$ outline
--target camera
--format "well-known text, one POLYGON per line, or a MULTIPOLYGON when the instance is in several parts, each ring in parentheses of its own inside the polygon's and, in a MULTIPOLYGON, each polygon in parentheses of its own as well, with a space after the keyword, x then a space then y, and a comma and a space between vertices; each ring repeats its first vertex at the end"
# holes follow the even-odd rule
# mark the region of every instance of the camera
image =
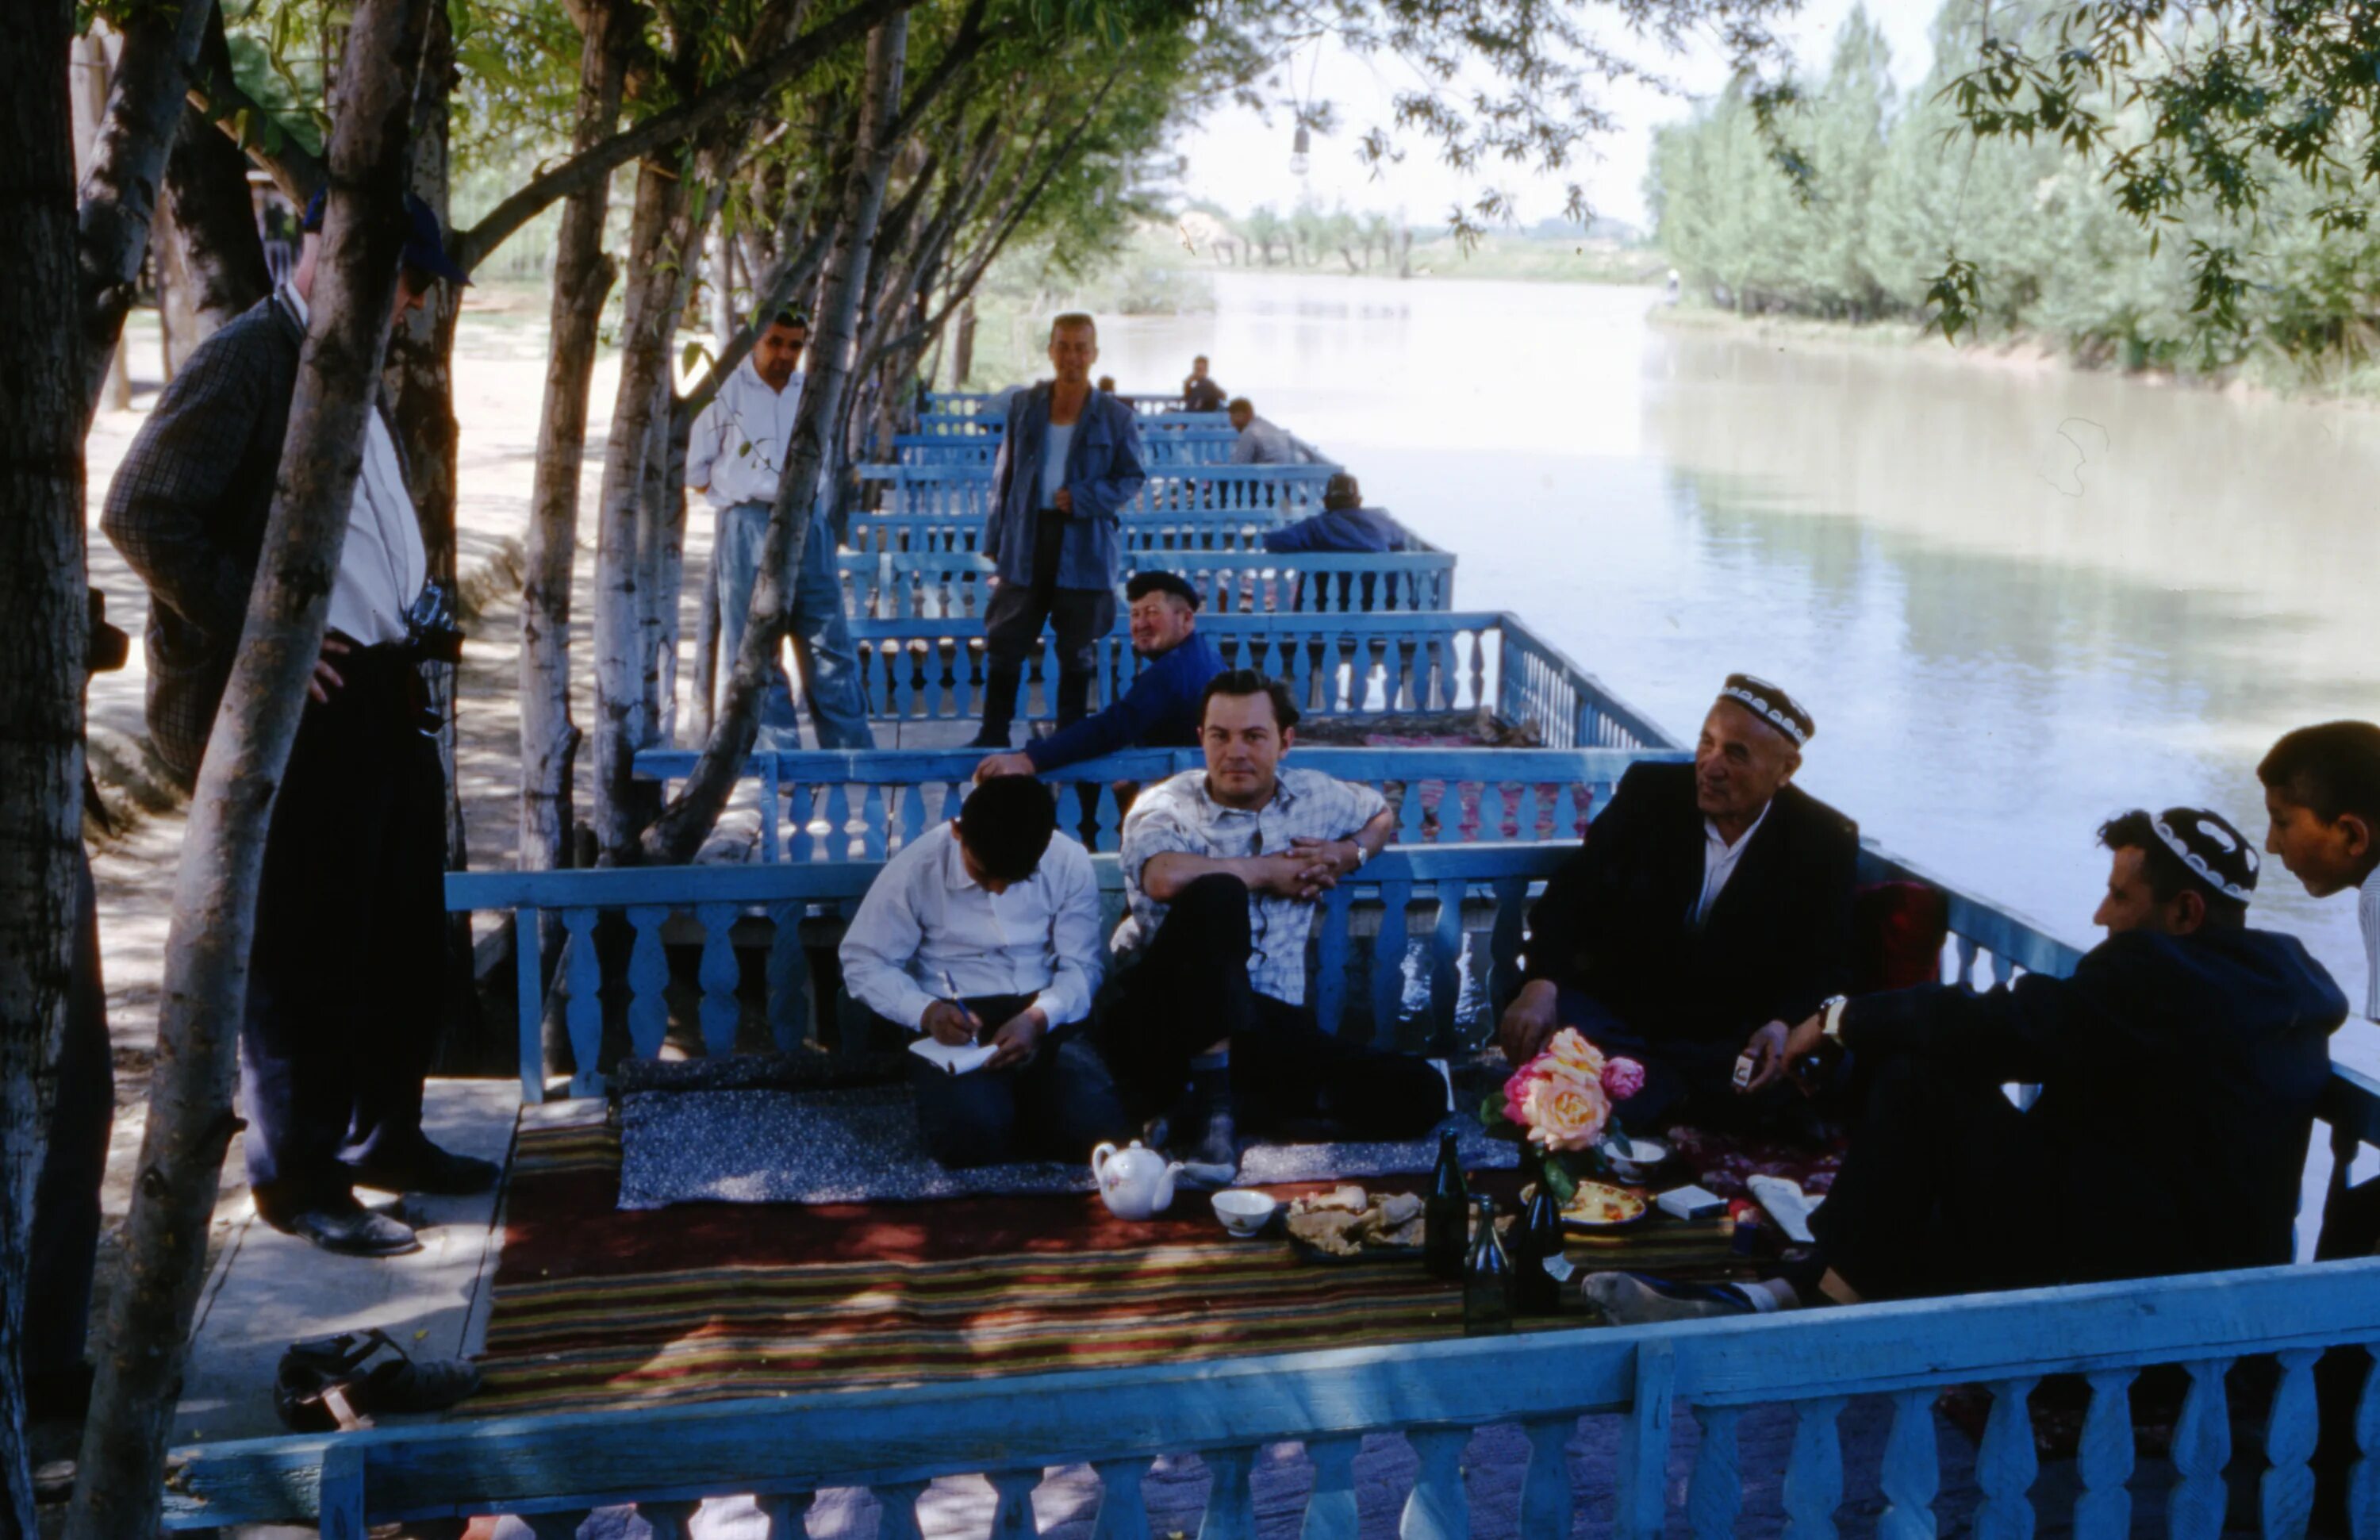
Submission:
POLYGON ((407 631, 407 642, 421 661, 460 664, 464 637, 457 624, 452 595, 443 584, 432 578, 426 583, 405 616, 407 631))

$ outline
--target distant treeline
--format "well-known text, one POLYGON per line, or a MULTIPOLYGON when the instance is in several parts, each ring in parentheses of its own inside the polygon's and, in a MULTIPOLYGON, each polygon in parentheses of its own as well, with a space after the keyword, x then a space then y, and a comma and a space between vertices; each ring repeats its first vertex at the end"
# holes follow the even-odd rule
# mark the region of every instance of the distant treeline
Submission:
MULTIPOLYGON (((1927 318, 1927 291, 1944 273, 1950 251, 1976 266, 1986 333, 2034 334, 2095 365, 2205 369, 2270 353, 2310 366, 2363 352, 2374 332, 2380 239, 2368 231, 2323 236, 2309 214, 2315 200, 2294 176, 2273 177, 2261 226, 2245 244, 2255 253, 2245 336, 2210 333, 2184 260, 2193 239, 2215 229, 2213 216, 2161 229, 2155 244, 2119 206, 2095 168, 2052 143, 1973 139, 1942 91, 1973 62, 1985 30, 1981 0, 1948 0, 1933 25, 1935 67, 1925 85, 1905 100, 1892 87, 1886 40, 1862 9, 1846 19, 1824 79, 1799 82, 1802 102, 1779 114, 1776 138, 1764 137, 1741 85, 1658 135, 1647 186, 1660 245, 1695 292, 1726 308, 1851 321, 1927 318), (1799 156, 1808 170, 1803 190, 1780 164, 1780 152, 1799 156)), ((2026 7, 1995 0, 1988 12, 1998 36, 2026 24, 2026 7)))

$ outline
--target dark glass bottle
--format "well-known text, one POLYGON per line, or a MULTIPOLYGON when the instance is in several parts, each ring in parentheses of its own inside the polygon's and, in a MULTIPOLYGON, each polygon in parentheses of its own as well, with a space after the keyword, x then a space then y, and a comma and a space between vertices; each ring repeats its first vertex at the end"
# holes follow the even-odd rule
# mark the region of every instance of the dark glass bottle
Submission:
POLYGON ((1559 1280, 1545 1269, 1546 1260, 1561 1255, 1563 1243, 1560 1207, 1546 1179, 1546 1157, 1532 1145, 1524 1154, 1524 1167, 1534 1190, 1512 1231, 1512 1259, 1514 1271, 1514 1311, 1522 1315, 1551 1315, 1559 1309, 1559 1280))
POLYGON ((1513 1313, 1513 1268, 1496 1232, 1494 1201, 1484 1194, 1476 1200, 1476 1231, 1463 1274, 1463 1328, 1465 1336, 1503 1334, 1512 1331, 1513 1313))
POLYGON ((1467 1222, 1469 1207, 1467 1188, 1460 1163, 1455 1133, 1449 1131, 1442 1134, 1440 1146, 1425 1207, 1425 1263, 1427 1272, 1449 1282, 1462 1279, 1468 1248, 1467 1222))

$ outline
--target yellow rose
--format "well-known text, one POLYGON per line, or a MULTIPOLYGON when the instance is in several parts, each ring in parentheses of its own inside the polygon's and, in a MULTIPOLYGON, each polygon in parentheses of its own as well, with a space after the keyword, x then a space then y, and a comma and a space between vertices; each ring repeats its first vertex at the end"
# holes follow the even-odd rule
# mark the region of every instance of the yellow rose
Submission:
POLYGON ((1586 1082, 1599 1082, 1605 1064, 1604 1055, 1576 1029, 1565 1027, 1556 1034, 1544 1052, 1551 1066, 1558 1066, 1573 1078, 1586 1082))
POLYGON ((1538 1079, 1529 1089, 1524 1107, 1532 1138, 1548 1149, 1585 1149, 1592 1146, 1601 1134, 1609 1118, 1609 1104, 1597 1083, 1576 1080, 1565 1072, 1538 1079))

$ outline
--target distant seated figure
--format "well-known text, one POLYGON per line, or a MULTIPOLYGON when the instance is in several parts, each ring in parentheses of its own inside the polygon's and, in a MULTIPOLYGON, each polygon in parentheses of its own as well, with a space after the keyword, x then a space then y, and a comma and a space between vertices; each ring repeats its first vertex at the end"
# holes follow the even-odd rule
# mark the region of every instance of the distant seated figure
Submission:
POLYGON ((1258 416, 1247 397, 1232 399, 1228 407, 1230 421, 1238 434, 1228 462, 1234 465, 1287 465, 1325 463, 1325 457, 1319 450, 1258 416))
POLYGON ((1101 393, 1114 394, 1118 391, 1115 377, 1109 375, 1102 375, 1097 380, 1096 388, 1101 393))
POLYGON ((864 898, 839 949, 844 979, 853 996, 884 1020, 951 1046, 993 1044, 999 1050, 985 1067, 959 1075, 913 1055, 911 1072, 920 1133, 934 1159, 953 1168, 1026 1158, 1082 1160, 1096 1144, 1133 1134, 1104 1062, 1082 1037, 1100 973, 1100 898, 1089 856, 1076 842, 1055 832, 1056 806, 1049 790, 1031 779, 1008 778, 976 788, 956 818, 912 841, 887 862, 864 898))
POLYGON ((1694 764, 1636 764, 1592 825, 1583 849, 1561 867, 1529 916, 1524 987, 1500 1023, 1500 1046, 1515 1066, 1533 1057, 1559 1026, 1574 1026, 1602 1049, 1642 1060, 1647 1085, 1628 1105, 1632 1123, 1681 1115, 1727 1121, 1752 1113, 1731 1085, 1737 1058, 1774 1059, 1789 1028, 1850 983, 1850 914, 1859 846, 1853 822, 1790 784, 1815 726, 1809 713, 1775 685, 1741 673, 1729 675, 1701 729, 1694 764))
POLYGON ((996 776, 1037 774, 1129 747, 1192 747, 1198 743, 1198 709, 1206 685, 1223 671, 1223 661, 1210 640, 1195 630, 1200 600, 1196 589, 1176 573, 1143 570, 1126 583, 1132 647, 1146 662, 1123 697, 1105 709, 1063 727, 1050 736, 1030 739, 1023 751, 989 756, 977 769, 974 779, 979 782, 996 776))
POLYGON ((1184 382, 1183 391, 1185 411, 1209 413, 1223 410, 1227 397, 1223 388, 1208 375, 1209 361, 1205 355, 1194 357, 1191 372, 1184 382))
POLYGON ((1359 483, 1354 475, 1343 471, 1330 477, 1323 495, 1323 512, 1269 531, 1263 536, 1263 549, 1275 552, 1326 552, 1375 553, 1403 550, 1405 533, 1386 510, 1365 506, 1359 483))
POLYGON ((2035 972, 1985 992, 1937 984, 1837 1001, 1793 1027, 1769 1077, 1836 1046, 1850 1052, 1861 1109, 1843 1167, 1811 1221, 1818 1259, 1758 1285, 1696 1288, 1626 1274, 1592 1274, 1585 1291, 1622 1323, 1866 1299, 1895 1299, 2285 1264, 2293 1256, 2292 1231, 2316 1102, 2330 1074, 2329 1038, 2347 1014, 2345 995, 2295 938, 2245 926, 2259 864, 2245 836, 2220 815, 2202 808, 2126 812, 2098 831, 2111 855, 2107 891, 2094 920, 2109 933, 2064 979, 2035 972), (2011 1082, 2039 1086, 2030 1109, 2020 1110, 2003 1090, 2011 1082))
POLYGON ((1390 842, 1394 819, 1377 790, 1283 765, 1298 715, 1286 685, 1246 669, 1220 674, 1206 686, 1200 721, 1206 769, 1184 772, 1141 793, 1123 825, 1122 861, 1131 913, 1113 940, 1123 964, 1100 993, 1093 1036, 1133 1113, 1167 1117, 1172 1149, 1220 1177, 1236 1170, 1241 1132, 1300 1128, 1355 1138, 1410 1138, 1430 1129, 1447 1110, 1447 1084, 1426 1060, 1362 1047, 1325 1032, 1306 1000, 1305 956, 1318 900, 1390 842))

